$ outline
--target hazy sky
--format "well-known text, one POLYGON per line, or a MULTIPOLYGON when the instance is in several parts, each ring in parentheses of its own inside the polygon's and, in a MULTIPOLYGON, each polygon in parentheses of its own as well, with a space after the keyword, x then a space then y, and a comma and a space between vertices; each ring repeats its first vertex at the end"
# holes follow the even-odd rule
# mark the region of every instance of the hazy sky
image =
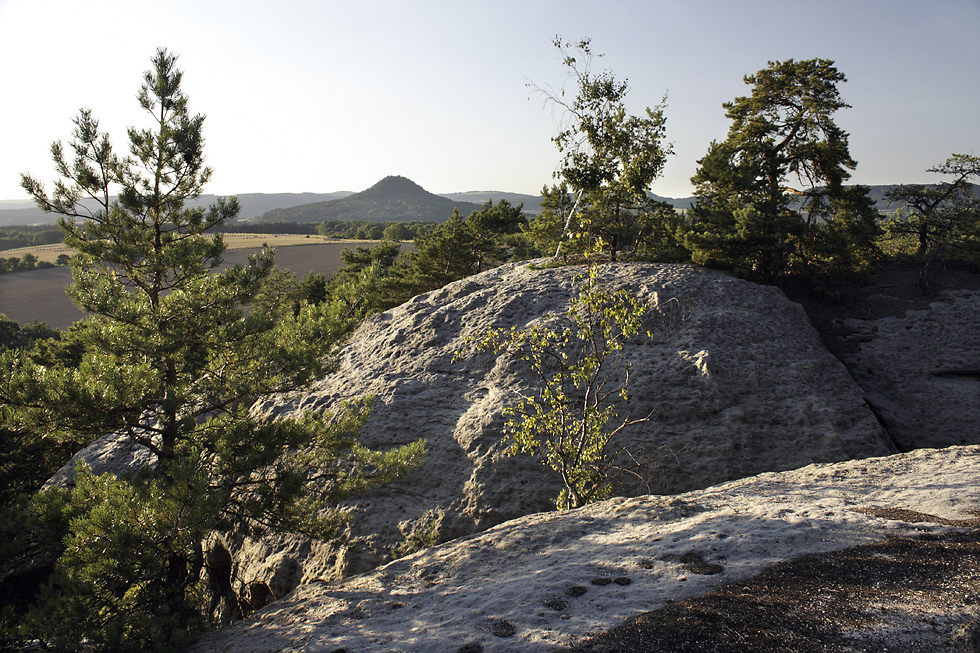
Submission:
POLYGON ((837 123, 850 133, 851 154, 859 163, 852 181, 867 184, 929 181, 934 176, 923 172, 955 152, 980 155, 980 0, 519 0, 233 0, 117 0, 0 0, 0 199, 25 199, 18 176, 27 171, 51 184, 50 142, 68 139, 79 107, 91 108, 120 151, 125 149, 125 127, 145 124, 135 96, 154 51, 161 45, 177 53, 192 111, 205 114, 206 156, 215 173, 208 193, 361 191, 389 174, 405 175, 434 193, 494 189, 535 194, 550 181, 559 158, 551 140, 562 117, 528 89, 528 83, 559 88, 567 77, 551 39, 591 37, 594 51, 606 54, 596 65, 630 81, 630 109, 637 114, 667 95, 667 133, 677 152, 651 190, 667 197, 691 194, 690 178, 712 139, 724 139, 728 126, 721 104, 750 91, 741 79, 773 60, 831 58, 848 79, 839 89, 852 108, 837 113, 837 123))

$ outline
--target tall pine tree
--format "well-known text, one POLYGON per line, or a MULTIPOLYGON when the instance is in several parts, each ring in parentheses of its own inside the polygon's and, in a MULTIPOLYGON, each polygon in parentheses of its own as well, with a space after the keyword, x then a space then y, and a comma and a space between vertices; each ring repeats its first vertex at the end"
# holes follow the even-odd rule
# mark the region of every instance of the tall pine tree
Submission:
POLYGON ((329 314, 331 304, 305 305, 297 312, 290 301, 252 303, 273 269, 272 251, 253 256, 249 264, 216 272, 224 247, 221 236, 207 233, 238 213, 237 200, 220 200, 208 209, 189 207, 212 175, 204 161, 203 116, 190 114, 175 56, 161 48, 153 58, 137 98, 152 126, 129 129, 129 156, 118 156, 89 110, 80 111, 69 150, 56 142, 51 149, 59 178, 50 197, 38 180, 25 175, 21 183, 43 209, 60 214, 66 243, 73 248, 71 298, 91 316, 74 329, 77 365, 45 365, 22 355, 5 355, 0 391, 6 423, 42 438, 75 440, 82 444, 108 434, 152 453, 153 465, 134 476, 96 475, 81 465, 72 488, 39 493, 34 510, 61 539, 63 549, 28 635, 74 647, 82 642, 119 649, 176 646, 184 635, 206 626, 208 610, 221 597, 209 596, 205 539, 216 530, 256 537, 270 530, 299 531, 322 537, 337 537, 343 517, 332 507, 339 498, 400 475, 419 462, 424 450, 422 441, 387 452, 370 451, 357 443, 355 435, 369 412, 369 402, 339 410, 334 417, 310 414, 294 419, 271 419, 251 409, 258 398, 300 388, 321 374, 351 322, 329 314))
POLYGON ((825 238, 820 233, 829 222, 838 221, 833 233, 866 234, 875 231, 876 214, 864 198, 867 194, 863 189, 844 189, 842 185, 856 165, 849 153, 847 134, 834 123, 833 114, 846 106, 836 86, 846 78, 828 59, 792 61, 770 62, 768 67, 744 79, 752 88, 751 94, 723 104, 732 123, 725 142, 712 142, 693 179, 697 197, 693 226, 685 231, 684 240, 695 262, 718 264, 764 276, 780 275, 798 262, 809 264, 819 257, 835 257, 839 252, 825 250, 829 242, 850 246, 851 242, 825 238))

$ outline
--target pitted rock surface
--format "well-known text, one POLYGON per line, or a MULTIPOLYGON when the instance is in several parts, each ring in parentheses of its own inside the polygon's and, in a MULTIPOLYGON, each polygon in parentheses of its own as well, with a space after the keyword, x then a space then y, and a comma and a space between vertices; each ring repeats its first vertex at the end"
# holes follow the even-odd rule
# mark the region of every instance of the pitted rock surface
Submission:
MULTIPOLYGON (((465 341, 490 327, 519 328, 564 312, 567 302, 580 291, 575 278, 586 271, 579 267, 534 270, 525 263, 506 265, 420 296, 361 325, 342 353, 339 369, 302 394, 266 400, 255 409, 271 415, 293 415, 304 410, 335 411, 343 401, 373 394, 376 408, 362 431, 362 440, 370 447, 387 448, 425 437, 429 451, 425 464, 403 480, 346 505, 352 513, 350 543, 341 549, 287 536, 236 546, 240 579, 268 581, 277 597, 292 585, 364 572, 390 559, 392 550, 414 529, 434 527, 440 541, 447 541, 523 515, 551 509, 560 488, 558 478, 528 456, 504 456, 502 409, 536 390, 528 368, 514 357, 473 351, 465 341)), ((888 454, 894 450, 844 366, 824 348, 801 307, 777 290, 693 266, 621 263, 602 265, 599 279, 613 289, 623 288, 657 309, 648 316, 655 338, 637 338, 623 352, 631 364, 629 416, 642 417, 653 411, 650 420, 621 433, 619 444, 645 465, 636 470, 642 478, 626 474, 615 491, 623 495, 678 493, 768 471, 795 469, 809 464, 888 454)))
MULTIPOLYGON (((698 597, 715 596, 728 585, 731 600, 718 622, 733 627, 710 630, 689 648, 647 645, 642 638, 623 646, 597 645, 586 650, 703 650, 705 643, 726 642, 714 650, 748 650, 741 635, 758 642, 769 627, 791 645, 765 647, 766 651, 787 650, 964 651, 952 637, 963 628, 976 628, 980 614, 975 590, 979 567, 975 548, 950 556, 959 544, 947 540, 977 527, 977 507, 980 502, 980 446, 922 450, 877 458, 811 465, 787 472, 768 473, 670 497, 614 498, 576 510, 533 514, 420 552, 361 575, 330 582, 308 583, 251 617, 208 635, 191 650, 196 652, 351 651, 435 651, 536 652, 563 650, 611 627, 698 597), (782 562, 806 556, 786 585, 743 590, 741 584, 782 562), (868 547, 892 538, 935 545, 921 554, 897 558, 885 547, 868 547), (691 571, 691 551, 697 558, 724 568, 718 574, 691 571), (762 616, 742 624, 743 615, 762 606, 762 616), (840 583, 816 570, 840 568, 840 583), (829 641, 810 638, 820 631, 840 636, 829 641), (787 620, 798 625, 797 631, 779 631, 787 620), (815 563, 811 556, 842 555, 815 563)), ((685 614, 673 616, 666 627, 682 628, 686 617, 715 615, 696 602, 685 614)))

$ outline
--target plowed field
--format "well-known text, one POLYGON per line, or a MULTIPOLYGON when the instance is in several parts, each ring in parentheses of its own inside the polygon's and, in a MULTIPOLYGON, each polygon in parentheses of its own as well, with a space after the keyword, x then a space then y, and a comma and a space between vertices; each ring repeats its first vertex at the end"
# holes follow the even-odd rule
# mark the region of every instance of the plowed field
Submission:
MULTIPOLYGON (((50 327, 63 329, 84 315, 65 294, 65 289, 71 280, 70 268, 61 267, 0 275, 0 311, 12 319, 23 324, 36 320, 44 322, 50 327)), ((299 277, 311 272, 322 273, 330 276, 344 265, 340 255, 344 249, 370 243, 323 241, 317 244, 289 244, 285 246, 274 238, 257 237, 251 240, 260 246, 264 242, 275 243, 277 247, 276 262, 278 266, 292 271, 299 277)), ((234 243, 239 247, 225 252, 223 267, 246 262, 248 255, 260 249, 243 240, 242 244, 234 243)), ((412 247, 409 243, 403 243, 402 252, 412 247)), ((300 236, 293 239, 304 239, 300 236)))

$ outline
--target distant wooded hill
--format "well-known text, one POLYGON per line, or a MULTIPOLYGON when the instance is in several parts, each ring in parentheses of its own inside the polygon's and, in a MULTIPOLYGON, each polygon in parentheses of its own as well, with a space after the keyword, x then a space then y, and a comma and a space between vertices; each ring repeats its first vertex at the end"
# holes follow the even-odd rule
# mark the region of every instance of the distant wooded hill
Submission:
MULTIPOLYGON (((429 192, 410 180, 400 176, 389 176, 363 192, 340 191, 329 193, 285 193, 273 194, 249 193, 237 195, 242 208, 239 219, 261 222, 367 221, 372 222, 409 221, 446 222, 455 207, 465 217, 488 201, 506 200, 513 205, 523 204, 523 211, 531 216, 541 212, 541 196, 499 191, 470 191, 437 195, 429 192)), ((27 200, 0 201, 0 225, 54 224, 56 216, 42 212, 27 200)), ((900 207, 884 202, 883 195, 896 185, 870 185, 870 194, 880 211, 887 214, 900 207)), ((673 198, 651 195, 653 199, 666 202, 679 209, 689 209, 695 197, 673 198)), ((216 195, 203 195, 191 204, 207 206, 214 202, 216 195)), ((974 192, 980 195, 980 186, 974 185, 974 192)))
POLYGON ((354 220, 371 222, 414 221, 445 222, 456 208, 464 217, 481 207, 477 204, 448 198, 430 193, 414 182, 402 176, 388 176, 366 190, 342 198, 269 211, 259 219, 263 222, 319 222, 331 220, 348 221, 354 220))
MULTIPOLYGON (((273 209, 290 207, 318 202, 333 200, 352 195, 353 191, 339 191, 330 193, 278 193, 274 194, 254 193, 238 194, 238 198, 241 208, 239 219, 252 219, 257 218, 273 209)), ((42 212, 31 200, 0 200, 0 226, 44 224, 55 224, 57 215, 42 212)), ((188 206, 208 206, 214 203, 217 196, 213 194, 204 194, 192 202, 188 202, 188 206)))
POLYGON ((541 212, 542 196, 499 191, 469 191, 465 192, 447 193, 442 196, 458 202, 468 202, 482 206, 486 202, 491 201, 495 204, 504 199, 513 206, 523 205, 523 212, 529 215, 536 215, 541 212))

